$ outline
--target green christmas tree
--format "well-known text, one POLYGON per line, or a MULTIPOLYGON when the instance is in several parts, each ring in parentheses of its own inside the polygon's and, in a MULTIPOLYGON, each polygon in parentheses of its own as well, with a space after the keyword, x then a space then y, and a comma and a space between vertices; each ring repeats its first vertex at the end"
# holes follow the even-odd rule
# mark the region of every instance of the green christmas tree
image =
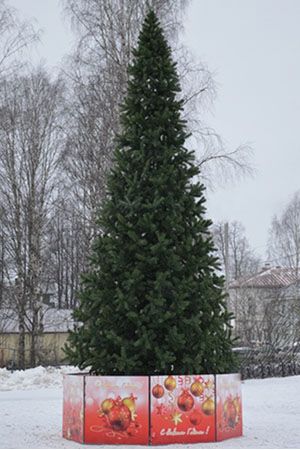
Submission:
POLYGON ((145 19, 129 73, 128 93, 122 109, 121 120, 122 131, 117 141, 114 167, 108 181, 108 196, 99 216, 99 237, 94 241, 90 272, 83 277, 80 304, 74 315, 79 324, 70 335, 66 351, 70 361, 82 368, 91 366, 91 374, 179 374, 222 373, 233 370, 232 342, 229 323, 231 316, 226 309, 223 291, 223 278, 217 275, 218 264, 210 232, 211 221, 205 217, 204 185, 194 181, 199 172, 193 153, 184 147, 187 136, 185 121, 180 118, 184 103, 179 99, 180 85, 171 53, 156 15, 150 10, 145 19))

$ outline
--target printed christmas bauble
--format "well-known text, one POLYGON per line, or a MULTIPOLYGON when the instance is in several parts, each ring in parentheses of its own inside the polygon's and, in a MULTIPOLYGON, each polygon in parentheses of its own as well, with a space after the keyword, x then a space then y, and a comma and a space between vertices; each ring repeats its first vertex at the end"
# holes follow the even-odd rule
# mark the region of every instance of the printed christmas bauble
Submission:
POLYGON ((113 399, 109 398, 107 399, 105 399, 101 404, 101 410, 104 414, 108 414, 108 413, 112 407, 113 407, 115 403, 113 399))
POLYGON ((197 411, 195 411, 190 414, 189 419, 192 424, 196 426, 200 424, 201 422, 201 413, 197 411))
POLYGON ((160 384, 156 384, 152 389, 152 394, 155 398, 159 399, 159 398, 163 397, 164 393, 164 388, 160 384))
POLYGON ((237 415, 240 415, 241 406, 240 399, 238 396, 234 398, 233 403, 235 407, 237 415))
POLYGON ((224 416, 227 423, 230 427, 234 428, 234 427, 236 423, 237 415, 237 411, 233 401, 230 399, 224 403, 224 416))
POLYGON ((165 388, 169 391, 173 391, 176 387, 176 378, 175 380, 174 376, 169 376, 165 379, 164 384, 165 388))
POLYGON ((214 400, 213 401, 212 397, 207 397, 205 401, 203 403, 201 407, 203 412, 203 413, 209 416, 214 414, 215 409, 214 400))
POLYGON ((131 422, 131 413, 128 407, 125 405, 121 403, 116 403, 110 410, 108 414, 108 419, 111 426, 115 431, 125 431, 129 426, 131 422))
POLYGON ((128 407, 128 408, 131 412, 135 412, 136 409, 135 400, 138 398, 131 394, 130 397, 127 397, 122 400, 122 403, 128 407))
POLYGON ((204 389, 204 388, 203 384, 199 381, 198 380, 193 382, 190 388, 191 393, 195 396, 198 397, 203 393, 204 389))
POLYGON ((185 412, 189 411, 193 408, 194 404, 194 400, 190 393, 189 393, 187 389, 184 389, 180 395, 177 400, 177 404, 180 410, 185 411, 185 412))

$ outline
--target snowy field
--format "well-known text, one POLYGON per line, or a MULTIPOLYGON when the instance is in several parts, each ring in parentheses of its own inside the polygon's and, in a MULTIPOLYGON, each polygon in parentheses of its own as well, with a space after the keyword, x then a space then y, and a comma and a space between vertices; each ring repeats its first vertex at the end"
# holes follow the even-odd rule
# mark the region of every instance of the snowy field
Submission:
MULTIPOLYGON (((86 446, 62 439, 61 434, 62 410, 62 389, 61 384, 62 372, 70 371, 70 368, 57 369, 51 368, 46 369, 39 367, 25 372, 17 371, 12 374, 4 369, 0 369, 0 448, 97 448, 93 446, 86 446)), ((243 382, 244 420, 244 437, 217 443, 176 446, 183 448, 300 448, 300 375, 295 377, 279 378, 260 380, 250 380, 243 382)))

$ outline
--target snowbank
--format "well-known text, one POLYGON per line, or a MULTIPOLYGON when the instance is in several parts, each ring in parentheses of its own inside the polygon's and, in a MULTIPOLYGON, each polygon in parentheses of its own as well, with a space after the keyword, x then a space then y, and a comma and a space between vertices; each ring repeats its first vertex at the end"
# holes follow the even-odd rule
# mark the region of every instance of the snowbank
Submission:
POLYGON ((73 366, 49 367, 44 367, 40 366, 32 369, 11 371, 4 368, 0 370, 0 391, 15 390, 28 390, 52 387, 62 387, 63 373, 72 373, 77 372, 80 370, 73 366))

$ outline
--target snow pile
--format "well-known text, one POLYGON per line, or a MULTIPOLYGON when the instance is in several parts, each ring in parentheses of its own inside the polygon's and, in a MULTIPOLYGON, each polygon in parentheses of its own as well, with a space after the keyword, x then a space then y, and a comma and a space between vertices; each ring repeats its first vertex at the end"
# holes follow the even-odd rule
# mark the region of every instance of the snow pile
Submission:
POLYGON ((44 367, 40 366, 35 368, 24 370, 17 370, 12 372, 4 368, 0 370, 0 391, 15 390, 28 390, 52 387, 62 387, 63 373, 72 373, 77 372, 80 370, 73 366, 49 367, 44 367))

